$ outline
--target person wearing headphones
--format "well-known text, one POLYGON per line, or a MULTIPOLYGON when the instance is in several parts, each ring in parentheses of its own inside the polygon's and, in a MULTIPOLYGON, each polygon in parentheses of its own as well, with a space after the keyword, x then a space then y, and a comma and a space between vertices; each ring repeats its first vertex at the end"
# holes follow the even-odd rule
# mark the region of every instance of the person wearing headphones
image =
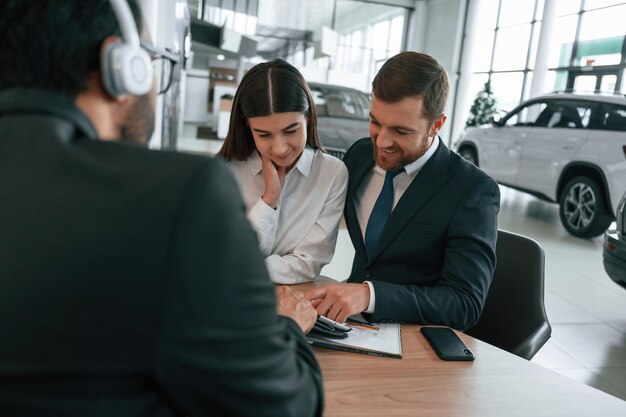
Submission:
POLYGON ((348 172, 343 162, 323 152, 318 136, 316 108, 310 91, 301 73, 281 58, 254 65, 244 76, 235 94, 228 133, 218 155, 229 161, 247 206, 249 219, 259 238, 259 243, 272 281, 281 284, 294 284, 313 280, 320 274, 321 268, 332 260, 347 190, 348 172))
POLYGON ((370 136, 354 143, 344 157, 350 176, 344 213, 348 230, 355 250, 355 255, 348 283, 331 285, 310 290, 305 294, 315 305, 319 314, 340 322, 352 315, 363 313, 372 321, 395 321, 449 326, 461 330, 469 329, 478 321, 491 283, 496 262, 495 249, 500 195, 497 183, 482 171, 449 150, 438 135, 446 120, 444 112, 450 84, 445 69, 431 56, 416 52, 402 52, 386 61, 373 80, 370 113, 370 136))
POLYGON ((154 125, 155 87, 152 64, 177 58, 139 39, 137 27, 144 33, 137 0, 66 0, 62 1, 8 0, 0 2, 0 32, 5 34, 0 49, 0 227, 0 416, 218 416, 235 415, 318 416, 322 414, 323 394, 320 370, 304 335, 314 323, 318 314, 302 294, 271 283, 234 178, 226 164, 210 158, 145 149, 154 125))

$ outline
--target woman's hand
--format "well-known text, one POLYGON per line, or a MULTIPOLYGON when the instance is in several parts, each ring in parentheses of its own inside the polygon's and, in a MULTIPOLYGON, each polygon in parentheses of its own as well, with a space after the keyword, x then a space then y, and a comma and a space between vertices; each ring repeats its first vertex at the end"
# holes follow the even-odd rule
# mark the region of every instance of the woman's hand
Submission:
POLYGON ((304 333, 308 333, 313 326, 317 318, 317 313, 309 301, 306 299, 301 291, 293 290, 287 286, 284 285, 276 286, 277 314, 288 317, 294 320, 300 327, 304 333))
POLYGON ((286 168, 284 167, 277 166, 268 158, 262 155, 261 154, 262 165, 262 169, 265 185, 265 190, 262 196, 263 201, 269 206, 275 209, 277 206, 280 195, 285 182, 286 168))

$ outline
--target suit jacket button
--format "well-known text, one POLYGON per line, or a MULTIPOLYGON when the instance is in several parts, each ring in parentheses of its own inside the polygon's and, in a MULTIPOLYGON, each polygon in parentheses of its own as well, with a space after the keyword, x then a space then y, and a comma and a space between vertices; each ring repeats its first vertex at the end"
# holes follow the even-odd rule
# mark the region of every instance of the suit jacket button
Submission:
POLYGON ((371 272, 370 270, 366 270, 365 272, 365 276, 366 278, 370 278, 371 276, 371 272))

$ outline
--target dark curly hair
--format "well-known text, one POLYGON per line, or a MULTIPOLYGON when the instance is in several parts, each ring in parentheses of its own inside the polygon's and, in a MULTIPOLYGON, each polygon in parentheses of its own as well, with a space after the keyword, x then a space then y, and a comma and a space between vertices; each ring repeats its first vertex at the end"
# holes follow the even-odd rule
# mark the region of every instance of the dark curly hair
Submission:
MULTIPOLYGON (((85 90, 88 76, 100 68, 100 46, 104 39, 111 35, 121 35, 117 19, 108 0, 1 0, 0 5, 0 31, 3 35, 0 44, 0 90, 15 88, 35 88, 56 91, 72 99, 85 90)), ((140 8, 135 0, 127 0, 134 16, 139 33, 142 27, 140 8)))

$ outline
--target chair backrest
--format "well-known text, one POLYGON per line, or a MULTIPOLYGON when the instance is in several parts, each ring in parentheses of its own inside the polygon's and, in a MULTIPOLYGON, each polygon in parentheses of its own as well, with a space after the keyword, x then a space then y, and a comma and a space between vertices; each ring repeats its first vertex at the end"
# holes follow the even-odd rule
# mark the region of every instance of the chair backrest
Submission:
POLYGON ((544 301, 544 253, 542 247, 535 241, 527 237, 498 229, 498 236, 496 248, 497 263, 493 279, 482 314, 477 324, 465 333, 523 358, 530 360, 550 337, 551 329, 545 310, 544 301))

